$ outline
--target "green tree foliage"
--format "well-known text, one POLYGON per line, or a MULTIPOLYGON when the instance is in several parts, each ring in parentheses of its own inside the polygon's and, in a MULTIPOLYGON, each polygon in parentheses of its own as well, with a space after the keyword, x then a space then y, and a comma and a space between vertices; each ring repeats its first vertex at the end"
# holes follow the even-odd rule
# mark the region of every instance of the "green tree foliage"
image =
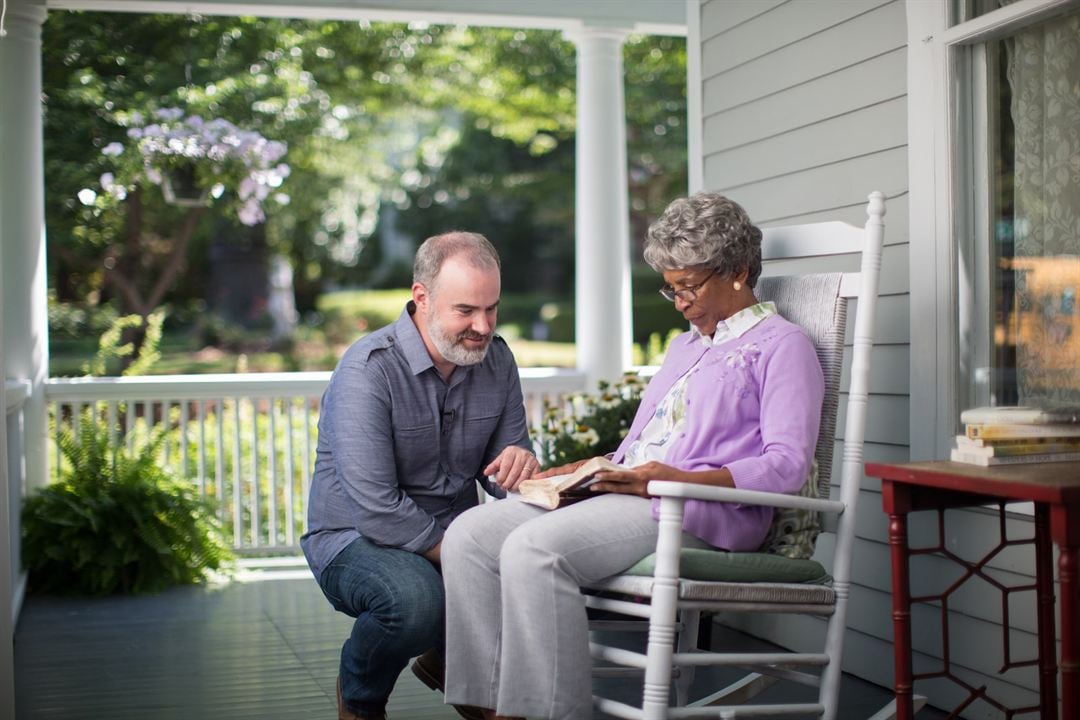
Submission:
MULTIPOLYGON (((311 309, 324 283, 364 281, 379 260, 378 244, 366 242, 379 225, 381 205, 393 205, 402 230, 416 240, 450 227, 469 227, 489 232, 512 261, 508 288, 568 291, 571 283, 576 55, 573 45, 555 32, 441 26, 245 18, 51 12, 43 33, 47 202, 52 282, 59 300, 104 300, 119 294, 109 275, 126 262, 129 274, 174 251, 170 231, 190 217, 147 190, 139 197, 138 218, 112 209, 80 203, 77 193, 86 188, 98 190, 109 160, 100 150, 125 138, 125 118, 173 106, 202 117, 218 117, 288 145, 288 204, 269 209, 264 236, 269 249, 291 257, 300 310, 311 309), (135 242, 128 231, 134 219, 147 230, 135 242)), ((685 188, 685 43, 682 39, 631 36, 625 47, 631 206, 634 237, 639 237, 647 220, 685 188)), ((241 235, 212 206, 196 224, 186 268, 204 264, 211 239, 241 235)), ((167 299, 207 297, 208 272, 180 272, 167 299)))
MULTIPOLYGON (((502 252, 505 287, 537 290, 569 297, 574 283, 574 153, 576 54, 572 44, 553 31, 463 30, 455 62, 461 69, 460 85, 444 84, 440 102, 451 103, 450 91, 462 94, 457 107, 464 110, 457 141, 445 155, 417 153, 416 172, 408 177, 406 199, 399 202, 401 228, 418 239, 452 227, 470 228, 486 234, 502 252), (477 67, 498 68, 492 81, 478 72, 477 67), (480 92, 468 93, 466 84, 476 83, 480 92)), ((645 228, 673 198, 686 193, 686 158, 685 39, 631 35, 625 47, 628 166, 633 257, 638 260, 645 228)))
POLYGON ((686 43, 684 38, 639 36, 628 38, 624 54, 629 178, 630 191, 631 235, 634 245, 633 259, 640 262, 642 242, 648 225, 658 216, 670 201, 687 193, 686 64, 686 43))
POLYGON ((538 156, 552 150, 557 143, 572 139, 576 118, 576 54, 573 44, 556 31, 458 27, 446 29, 443 42, 428 65, 419 90, 431 107, 446 108, 470 116, 478 129, 488 131, 492 137, 509 140, 538 156))
MULTIPOLYGON (((169 230, 186 221, 198 224, 191 211, 166 206, 159 193, 143 192, 125 213, 79 202, 79 190, 100 187, 100 175, 109 170, 109 158, 100 153, 109 143, 125 141, 127 119, 135 112, 149 117, 157 109, 179 106, 189 113, 221 118, 289 144, 297 192, 292 194, 292 211, 271 218, 268 236, 276 249, 291 252, 296 230, 325 213, 325 199, 339 183, 348 166, 366 151, 364 139, 370 136, 365 109, 382 112, 380 84, 369 81, 364 104, 346 103, 344 112, 333 105, 327 92, 319 87, 315 74, 305 68, 305 56, 318 57, 323 28, 293 21, 232 18, 70 13, 50 13, 44 32, 44 68, 47 208, 50 237, 60 259, 53 271, 59 298, 85 297, 101 290, 110 293, 109 274, 126 262, 140 269, 173 251, 169 230), (136 221, 147 229, 134 239, 127 230, 136 221)), ((370 44, 356 43, 360 63, 373 60, 362 57, 370 44)), ((203 289, 197 280, 186 290, 198 296, 203 289)), ((330 72, 331 80, 347 81, 347 77, 330 72)), ((210 226, 202 225, 203 245, 210 226)))
POLYGON ((574 144, 564 141, 540 156, 533 156, 527 148, 477 127, 478 118, 468 117, 457 142, 436 168, 422 163, 416 181, 400 207, 399 227, 413 237, 424 238, 451 228, 466 228, 486 235, 501 253, 504 286, 519 291, 531 289, 567 294, 573 289, 573 236, 574 187, 567 179, 574 176, 574 144))

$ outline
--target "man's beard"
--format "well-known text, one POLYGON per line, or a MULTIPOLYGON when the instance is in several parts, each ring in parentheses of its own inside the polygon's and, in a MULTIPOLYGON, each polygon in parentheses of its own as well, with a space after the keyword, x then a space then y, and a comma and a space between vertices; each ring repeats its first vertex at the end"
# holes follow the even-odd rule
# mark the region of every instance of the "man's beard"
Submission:
POLYGON ((490 345, 491 335, 483 336, 467 330, 454 337, 444 331, 435 310, 432 306, 428 313, 428 327, 432 342, 442 357, 446 360, 458 366, 466 366, 478 364, 483 360, 490 345), (476 349, 469 349, 464 344, 464 339, 477 340, 484 340, 484 345, 476 349))

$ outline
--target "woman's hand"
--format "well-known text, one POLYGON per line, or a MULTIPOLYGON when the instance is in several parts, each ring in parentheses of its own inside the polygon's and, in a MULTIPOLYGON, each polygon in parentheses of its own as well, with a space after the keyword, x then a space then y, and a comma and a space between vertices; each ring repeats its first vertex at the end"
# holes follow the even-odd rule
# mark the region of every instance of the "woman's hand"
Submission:
POLYGON ((560 466, 549 468, 532 476, 536 478, 542 478, 571 473, 591 458, 587 458, 560 466))
POLYGON ((597 473, 597 481, 589 486, 590 490, 598 492, 603 491, 636 495, 643 497, 650 497, 647 491, 648 481, 657 480, 685 481, 687 473, 669 465, 655 461, 651 461, 635 467, 619 471, 608 471, 597 473))

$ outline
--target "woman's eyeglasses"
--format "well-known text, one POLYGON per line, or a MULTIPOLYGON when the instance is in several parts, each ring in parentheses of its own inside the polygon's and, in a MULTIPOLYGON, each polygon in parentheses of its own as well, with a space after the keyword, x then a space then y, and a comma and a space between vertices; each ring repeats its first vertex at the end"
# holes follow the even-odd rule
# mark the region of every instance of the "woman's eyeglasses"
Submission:
POLYGON ((697 284, 689 286, 685 286, 677 290, 669 285, 664 285, 659 289, 659 293, 667 300, 673 302, 677 299, 680 299, 687 303, 691 303, 696 300, 698 292, 711 278, 717 274, 718 269, 714 268, 707 277, 697 284))

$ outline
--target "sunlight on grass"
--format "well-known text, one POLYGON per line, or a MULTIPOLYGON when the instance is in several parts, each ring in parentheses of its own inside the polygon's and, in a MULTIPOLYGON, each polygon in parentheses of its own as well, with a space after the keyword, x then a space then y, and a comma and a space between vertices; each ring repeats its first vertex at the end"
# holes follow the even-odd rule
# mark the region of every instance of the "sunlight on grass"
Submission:
MULTIPOLYGON (((352 290, 329 293, 318 298, 320 324, 300 327, 293 342, 285 347, 270 349, 268 335, 257 330, 237 330, 229 339, 200 347, 189 328, 167 328, 161 343, 161 358, 147 371, 148 375, 306 371, 333 370, 344 351, 359 338, 397 320, 411 293, 407 289, 388 290, 352 290)), ((532 297, 506 296, 505 318, 501 308, 497 332, 507 341, 520 367, 575 367, 576 347, 574 343, 531 340, 523 337, 522 323, 510 320, 516 315, 530 317, 536 314, 532 307, 540 301, 532 297)), ((92 337, 58 338, 50 343, 50 375, 54 377, 77 377, 85 374, 84 366, 93 356, 98 342, 92 337)), ((120 366, 115 362, 107 374, 117 374, 120 366)))
POLYGON ((411 291, 407 289, 392 289, 390 290, 353 290, 332 292, 320 296, 317 301, 317 306, 320 312, 341 312, 347 314, 363 314, 377 327, 395 322, 405 304, 411 297, 411 291))
POLYGON ((506 340, 514 355, 519 367, 574 367, 576 360, 576 343, 558 343, 528 340, 516 338, 506 340))

